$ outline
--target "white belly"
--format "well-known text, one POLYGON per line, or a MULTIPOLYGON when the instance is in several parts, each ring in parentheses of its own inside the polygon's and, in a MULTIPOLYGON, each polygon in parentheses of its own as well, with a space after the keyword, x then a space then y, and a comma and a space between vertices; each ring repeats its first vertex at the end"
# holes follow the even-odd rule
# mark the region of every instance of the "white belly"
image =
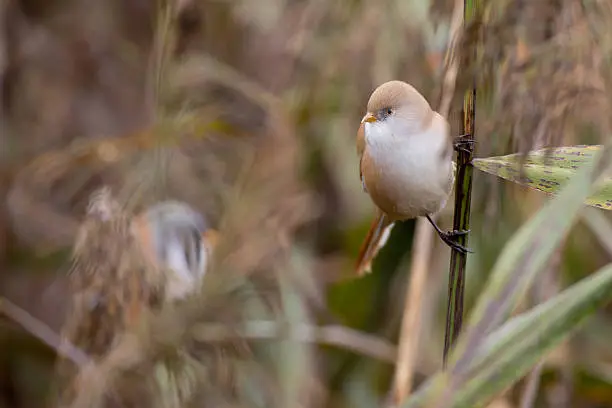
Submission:
MULTIPOLYGON (((375 124, 366 128, 366 138, 368 154, 378 170, 376 177, 377 193, 371 195, 376 204, 393 218, 400 219, 407 219, 434 213, 440 210, 445 204, 451 189, 453 180, 452 154, 444 154, 449 152, 447 136, 446 121, 433 124, 430 129, 422 133, 405 135, 382 134, 383 128, 375 124), (387 200, 380 199, 376 203, 376 196, 385 196, 387 200)), ((368 178, 366 173, 364 182, 369 192, 368 178)))

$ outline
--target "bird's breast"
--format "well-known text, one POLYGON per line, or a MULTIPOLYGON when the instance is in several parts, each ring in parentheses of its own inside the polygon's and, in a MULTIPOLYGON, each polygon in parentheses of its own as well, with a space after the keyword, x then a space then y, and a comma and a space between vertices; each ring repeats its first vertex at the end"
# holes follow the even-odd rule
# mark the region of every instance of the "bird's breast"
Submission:
MULTIPOLYGON (((362 161, 362 170, 366 187, 374 203, 393 219, 408 219, 437 212, 445 203, 452 187, 453 176, 452 169, 452 150, 447 154, 449 147, 448 134, 439 129, 431 129, 426 132, 404 136, 389 134, 368 138, 362 161)), ((377 131, 375 127, 365 132, 377 131)))

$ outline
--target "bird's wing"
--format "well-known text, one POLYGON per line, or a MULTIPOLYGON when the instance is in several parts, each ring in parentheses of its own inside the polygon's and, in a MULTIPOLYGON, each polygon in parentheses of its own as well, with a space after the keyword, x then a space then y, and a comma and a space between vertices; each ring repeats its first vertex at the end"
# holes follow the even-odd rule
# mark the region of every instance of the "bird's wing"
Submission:
POLYGON ((361 123, 358 129, 356 141, 357 153, 359 157, 362 157, 365 149, 365 140, 364 123, 361 123))
POLYGON ((365 149, 365 142, 364 123, 361 123, 357 132, 356 145, 357 149, 357 153, 359 157, 360 162, 359 166, 360 174, 360 178, 362 186, 363 191, 367 193, 367 189, 364 181, 362 167, 363 158, 363 154, 365 149))

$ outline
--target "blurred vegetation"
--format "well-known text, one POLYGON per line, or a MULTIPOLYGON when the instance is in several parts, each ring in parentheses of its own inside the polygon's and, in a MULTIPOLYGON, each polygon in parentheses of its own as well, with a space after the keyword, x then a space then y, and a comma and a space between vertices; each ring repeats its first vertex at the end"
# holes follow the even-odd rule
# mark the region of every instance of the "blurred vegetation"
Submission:
MULTIPOLYGON (((186 201, 206 215, 222 235, 213 270, 207 276, 200 295, 180 306, 168 308, 137 329, 136 344, 128 344, 84 381, 80 396, 95 407, 96 395, 115 375, 127 384, 144 384, 154 372, 157 390, 164 398, 155 399, 154 406, 292 406, 373 407, 385 402, 391 386, 414 235, 414 221, 398 224, 367 277, 350 281, 354 258, 371 221, 373 205, 360 186, 354 138, 370 92, 389 78, 410 81, 437 109, 443 90, 444 64, 454 0, 351 0, 167 1, 0 0, 0 295, 59 334, 70 299, 67 283, 71 249, 91 192, 108 184, 129 214, 167 196, 186 201)), ((611 231, 608 212, 589 213, 578 207, 592 180, 587 168, 556 199, 482 172, 474 171, 470 244, 466 288, 467 330, 485 328, 496 337, 465 336, 483 348, 469 362, 469 370, 481 369, 452 400, 469 404, 487 394, 489 407, 612 407, 612 346, 607 340, 612 324, 608 297, 611 231), (482 323, 477 314, 496 301, 504 307, 497 321, 482 323), (503 300, 494 297, 513 275, 522 279, 503 300), (491 350, 516 357, 514 367, 492 357, 491 350), (505 319, 546 301, 552 302, 506 323, 505 319), (499 389, 483 386, 513 375, 517 377, 499 389), (530 262, 519 262, 531 247, 539 249, 530 262), (525 397, 534 377, 540 381, 532 398, 525 397), (589 312, 596 315, 574 328, 589 312)), ((486 1, 458 44, 463 55, 475 52, 475 61, 461 61, 450 117, 452 132, 458 136, 463 92, 478 79, 476 157, 499 156, 548 146, 609 143, 610 124, 612 9, 605 0, 486 1)), ((43 407, 56 375, 56 351, 33 336, 31 328, 4 308, 0 320, 0 407, 43 407)), ((423 297, 414 388, 419 397, 448 379, 441 375, 449 249, 435 239, 423 297)), ((452 201, 440 215, 441 225, 451 227, 452 201)))

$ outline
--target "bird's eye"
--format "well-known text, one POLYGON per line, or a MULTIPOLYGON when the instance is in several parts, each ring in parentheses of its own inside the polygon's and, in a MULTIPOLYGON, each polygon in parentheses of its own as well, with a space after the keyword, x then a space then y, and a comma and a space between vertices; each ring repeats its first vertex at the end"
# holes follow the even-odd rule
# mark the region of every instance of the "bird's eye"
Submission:
POLYGON ((388 115, 391 115, 393 112, 391 108, 389 108, 386 110, 386 114, 388 115))

